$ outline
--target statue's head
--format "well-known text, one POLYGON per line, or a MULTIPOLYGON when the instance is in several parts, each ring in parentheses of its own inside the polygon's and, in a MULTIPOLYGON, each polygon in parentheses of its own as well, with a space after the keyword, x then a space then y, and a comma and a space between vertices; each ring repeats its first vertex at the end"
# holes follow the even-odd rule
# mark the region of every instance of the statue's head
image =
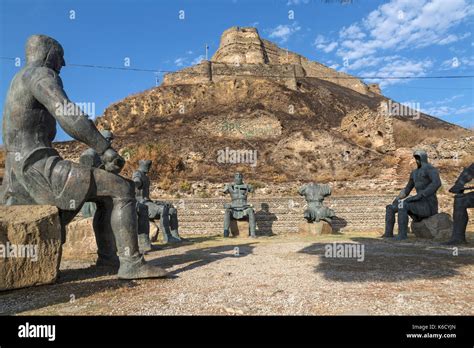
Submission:
POLYGON ((105 139, 110 143, 112 143, 112 141, 114 138, 113 133, 109 130, 101 130, 100 132, 105 139))
POLYGON ((239 185, 243 183, 243 174, 239 172, 236 172, 234 176, 234 180, 235 184, 239 185))
POLYGON ((150 170, 152 163, 152 161, 150 160, 140 160, 139 163, 139 170, 145 173, 148 173, 150 170))
POLYGON ((423 163, 428 163, 428 156, 425 150, 415 150, 413 154, 417 164, 418 169, 419 168, 421 167, 423 163))
POLYGON ((27 63, 34 63, 38 65, 50 68, 59 73, 62 67, 66 65, 64 58, 64 50, 57 40, 45 35, 32 35, 27 40, 25 49, 26 51, 26 57, 27 63))

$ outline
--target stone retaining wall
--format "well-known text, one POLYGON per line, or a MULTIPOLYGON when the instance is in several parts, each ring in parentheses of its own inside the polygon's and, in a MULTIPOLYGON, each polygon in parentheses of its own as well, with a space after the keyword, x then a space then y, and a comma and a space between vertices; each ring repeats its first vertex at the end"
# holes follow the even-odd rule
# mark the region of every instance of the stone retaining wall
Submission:
MULTIPOLYGON (((325 204, 336 212, 337 217, 333 222, 333 227, 337 230, 371 230, 378 229, 382 230, 384 226, 385 208, 393 199, 393 195, 376 195, 372 196, 335 196, 325 200, 325 204)), ((257 198, 248 200, 254 207, 257 218, 257 229, 260 234, 270 234, 293 233, 297 232, 299 222, 304 221, 303 216, 306 202, 300 197, 282 197, 280 198, 257 198), (264 208, 266 203, 268 209, 264 208)), ((180 225, 180 234, 221 234, 223 229, 224 204, 229 203, 229 199, 219 198, 195 198, 191 199, 171 200, 178 210, 180 225)))

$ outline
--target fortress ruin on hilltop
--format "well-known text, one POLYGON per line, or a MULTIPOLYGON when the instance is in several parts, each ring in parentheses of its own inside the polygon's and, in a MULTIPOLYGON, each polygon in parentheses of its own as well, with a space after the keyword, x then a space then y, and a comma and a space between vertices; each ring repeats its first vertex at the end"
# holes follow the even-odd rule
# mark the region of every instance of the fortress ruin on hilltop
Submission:
POLYGON ((328 81, 367 95, 381 94, 378 84, 366 84, 359 79, 348 74, 342 73, 290 51, 281 48, 269 41, 261 38, 256 27, 231 27, 223 32, 218 49, 210 60, 204 60, 200 63, 191 67, 183 69, 177 72, 165 74, 163 85, 207 83, 212 81, 216 82, 237 77, 254 78, 264 78, 281 83, 292 89, 297 89, 297 78, 317 78, 328 81))

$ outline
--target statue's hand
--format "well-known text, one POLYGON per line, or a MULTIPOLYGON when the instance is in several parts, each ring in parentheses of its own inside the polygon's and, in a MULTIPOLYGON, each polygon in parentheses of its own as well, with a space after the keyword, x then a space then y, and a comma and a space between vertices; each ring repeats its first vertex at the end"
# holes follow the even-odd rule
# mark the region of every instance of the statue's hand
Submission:
POLYGON ((421 195, 417 194, 413 196, 411 196, 405 199, 406 204, 407 203, 417 201, 421 199, 422 197, 421 195))
POLYGON ((108 148, 101 157, 103 164, 104 162, 105 169, 106 171, 111 172, 117 174, 121 171, 125 164, 125 161, 114 149, 110 148, 108 148))
POLYGON ((400 200, 401 200, 407 197, 404 190, 402 190, 398 196, 397 198, 400 200))

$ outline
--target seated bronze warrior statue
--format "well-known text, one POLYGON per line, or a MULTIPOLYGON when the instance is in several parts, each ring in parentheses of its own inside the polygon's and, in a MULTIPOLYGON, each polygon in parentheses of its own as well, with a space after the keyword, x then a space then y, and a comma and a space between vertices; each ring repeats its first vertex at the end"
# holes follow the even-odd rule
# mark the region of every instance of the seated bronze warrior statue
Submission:
MULTIPOLYGON (((28 204, 51 205, 58 207, 62 227, 63 241, 65 241, 65 227, 80 210, 84 202, 89 201, 104 205, 104 217, 100 223, 94 226, 96 234, 107 233, 113 234, 119 260, 118 278, 134 279, 166 276, 167 272, 159 267, 146 263, 138 248, 136 202, 133 183, 115 174, 119 172, 124 165, 125 161, 99 132, 90 118, 69 100, 63 88, 63 84, 59 75, 61 69, 65 64, 63 48, 55 39, 44 35, 34 35, 28 38, 26 45, 26 64, 14 77, 10 85, 5 102, 3 117, 3 137, 6 154, 5 174, 0 193, 0 200, 6 205, 24 205, 28 204), (86 166, 63 159, 53 147, 52 142, 56 134, 57 121, 68 135, 94 149, 100 157, 106 170, 86 166)), ((100 255, 98 262, 105 264, 117 264, 117 255, 100 255)))
POLYGON ((142 209, 146 209, 148 217, 151 221, 158 219, 160 220, 160 228, 163 234, 163 243, 177 243, 182 241, 178 231, 178 221, 177 210, 171 203, 163 201, 154 201, 150 199, 150 180, 147 174, 148 174, 151 168, 152 162, 151 160, 140 160, 138 170, 133 173, 132 179, 135 184, 136 198, 142 209))
MULTIPOLYGON (((150 229, 147 209, 137 202, 138 228, 138 238, 139 250, 141 253, 145 253, 151 250, 152 248, 149 236, 150 229)), ((112 259, 112 255, 116 255, 115 240, 114 242, 113 234, 101 233, 96 233, 96 239, 98 250, 99 260, 108 259, 112 259)), ((105 207, 99 202, 98 204, 94 202, 85 202, 81 210, 82 217, 93 217, 93 225, 97 226, 93 231, 98 231, 100 226, 104 223, 102 221, 105 217, 105 207)), ((79 163, 88 166, 105 170, 105 166, 96 150, 92 148, 88 148, 80 155, 79 163)), ((114 137, 112 132, 108 130, 99 131, 111 145, 114 137)))
POLYGON ((407 239, 408 225, 409 215, 416 221, 420 221, 425 218, 432 216, 438 213, 438 202, 436 193, 441 185, 441 182, 438 171, 435 167, 428 163, 428 157, 426 152, 422 150, 416 150, 413 155, 417 164, 417 168, 411 172, 408 183, 395 200, 391 204, 386 206, 386 211, 385 232, 382 238, 392 238, 395 221, 395 214, 398 213, 398 233, 397 240, 407 239), (417 195, 409 196, 414 187, 417 195))
POLYGON ((304 213, 304 217, 309 223, 316 222, 323 220, 329 223, 331 223, 333 217, 335 217, 335 212, 331 209, 323 205, 323 202, 326 197, 331 195, 331 189, 329 185, 325 184, 321 184, 309 183, 301 187, 298 192, 302 196, 304 196, 307 203, 307 208, 304 213))
POLYGON ((223 191, 225 193, 229 193, 232 200, 231 204, 224 204, 225 211, 224 222, 224 237, 229 237, 230 224, 232 219, 239 220, 246 218, 249 220, 249 233, 252 238, 256 238, 256 222, 254 209, 251 205, 247 203, 247 199, 248 193, 253 192, 253 186, 243 182, 243 175, 237 172, 234 176, 234 182, 230 184, 226 184, 223 191))
POLYGON ((474 208, 474 192, 464 192, 467 190, 473 190, 474 187, 466 187, 465 185, 471 181, 474 177, 474 163, 471 163, 469 167, 464 168, 453 186, 448 191, 455 194, 453 210, 453 231, 450 240, 444 244, 450 245, 463 244, 467 243, 466 238, 466 229, 468 221, 468 217, 467 208, 474 208))

